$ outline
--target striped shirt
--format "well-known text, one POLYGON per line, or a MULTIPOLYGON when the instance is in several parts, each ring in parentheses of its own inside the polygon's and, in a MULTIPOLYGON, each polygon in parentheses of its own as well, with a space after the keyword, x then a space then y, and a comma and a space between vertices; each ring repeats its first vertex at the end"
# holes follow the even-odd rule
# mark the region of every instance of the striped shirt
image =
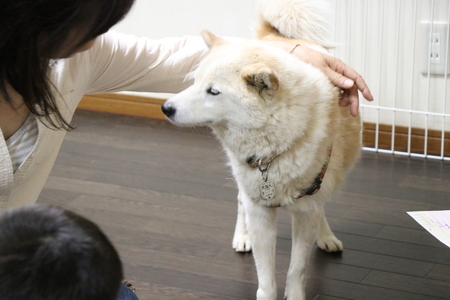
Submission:
POLYGON ((38 128, 36 119, 34 115, 30 113, 28 117, 25 122, 18 131, 7 140, 6 139, 6 144, 10 155, 14 172, 18 171, 17 170, 31 152, 33 148, 36 143, 38 134, 38 128))

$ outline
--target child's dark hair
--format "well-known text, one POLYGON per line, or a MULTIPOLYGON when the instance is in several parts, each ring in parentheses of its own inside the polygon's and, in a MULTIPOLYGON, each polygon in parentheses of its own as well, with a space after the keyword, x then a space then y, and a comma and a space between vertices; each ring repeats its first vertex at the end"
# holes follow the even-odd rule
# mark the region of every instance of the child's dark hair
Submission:
POLYGON ((117 252, 109 240, 94 223, 70 211, 53 206, 41 205, 34 205, 9 210, 0 214, 0 299, 7 300, 116 300, 122 279, 122 265, 117 252))
POLYGON ((124 17, 131 7, 135 0, 0 0, 0 97, 11 103, 12 99, 8 91, 8 85, 22 96, 25 104, 33 114, 44 118, 46 125, 56 129, 67 129, 71 128, 67 121, 62 116, 55 101, 55 90, 48 78, 50 59, 76 34, 79 41, 76 46, 80 46, 105 32, 124 17))

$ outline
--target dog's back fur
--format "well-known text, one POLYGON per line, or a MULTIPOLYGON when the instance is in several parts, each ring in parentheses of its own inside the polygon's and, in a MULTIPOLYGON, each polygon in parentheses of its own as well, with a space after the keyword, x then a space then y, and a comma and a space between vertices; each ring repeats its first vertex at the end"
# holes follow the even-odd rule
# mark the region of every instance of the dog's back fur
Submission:
MULTIPOLYGON (((324 214, 324 205, 341 185, 347 172, 358 158, 361 146, 361 130, 359 117, 351 117, 349 109, 338 105, 339 91, 321 71, 280 49, 272 47, 261 41, 247 41, 231 43, 205 31, 204 38, 212 51, 201 64, 196 74, 194 85, 166 102, 163 106, 163 110, 173 123, 186 126, 206 125, 211 127, 225 149, 239 189, 238 202, 238 215, 233 243, 234 250, 241 252, 253 250, 257 268, 259 284, 257 295, 258 300, 276 300, 275 271, 276 216, 274 207, 285 206, 292 214, 293 253, 287 281, 285 294, 288 300, 304 299, 305 271, 310 250, 316 238, 319 247, 327 251, 341 251, 343 246, 330 229, 324 214), (322 169, 327 169, 320 190, 312 195, 305 195, 323 174, 322 169), (272 187, 273 197, 265 197, 261 189, 263 182, 272 187), (333 152, 329 157, 330 146, 333 152)), ((329 17, 323 15, 323 0, 270 0, 262 7, 260 25, 257 30, 257 37, 262 40, 274 40, 286 37, 290 38, 323 50, 331 45, 327 29, 329 17)))

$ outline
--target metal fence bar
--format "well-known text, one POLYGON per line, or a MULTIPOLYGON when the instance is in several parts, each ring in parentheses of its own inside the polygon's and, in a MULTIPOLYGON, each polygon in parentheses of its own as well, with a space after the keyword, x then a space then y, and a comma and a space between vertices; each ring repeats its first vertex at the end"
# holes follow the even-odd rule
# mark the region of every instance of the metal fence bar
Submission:
MULTIPOLYGON (((431 81, 431 73, 430 71, 431 67, 431 63, 429 59, 428 67, 428 71, 427 94, 427 98, 426 103, 428 112, 430 109, 430 99, 431 87, 430 89, 431 81)), ((428 138, 429 118, 428 114, 426 117, 424 139, 424 154, 427 155, 428 151, 428 142, 427 144, 428 138)), ((434 14, 435 8, 435 0, 431 0, 431 5, 430 19, 431 21, 429 37, 430 35, 430 38, 433 31, 434 14)), ((431 54, 431 45, 430 43, 429 50, 430 48, 428 57, 430 58, 431 54)))
POLYGON ((400 151, 396 151, 381 149, 376 149, 369 147, 363 147, 363 150, 370 152, 375 152, 379 153, 392 154, 404 156, 416 157, 417 158, 423 158, 439 160, 450 161, 450 157, 444 157, 433 155, 429 155, 413 153, 408 153, 400 151))
POLYGON ((450 117, 450 114, 441 113, 437 113, 426 111, 422 111, 412 110, 397 108, 388 107, 376 106, 361 104, 361 107, 366 108, 370 108, 380 110, 392 111, 397 112, 401 112, 415 114, 432 116, 443 117, 450 117))
MULTIPOLYGON (((396 65, 395 78, 396 82, 394 92, 394 107, 397 107, 397 94, 398 90, 399 72, 400 50, 400 33, 401 11, 401 0, 397 0, 397 23, 396 30, 397 34, 396 55, 396 65)), ((391 145, 391 150, 394 151, 395 147, 395 139, 396 117, 396 113, 394 110, 392 121, 391 145)))
MULTIPOLYGON (((411 63, 412 67, 411 78, 411 88, 410 103, 409 101, 410 106, 410 110, 412 111, 412 108, 414 96, 413 90, 414 82, 414 76, 416 68, 415 60, 416 56, 416 45, 415 47, 417 40, 417 26, 414 26, 413 35, 413 39, 411 48, 413 52, 412 55, 412 59, 411 63)), ((412 143, 412 119, 413 115, 412 112, 409 113, 408 124, 408 130, 407 153, 410 154, 412 153, 411 145, 412 143)), ((415 0, 414 5, 414 20, 413 24, 417 24, 418 17, 417 16, 418 10, 417 8, 418 0, 415 0)))
MULTIPOLYGON (((384 34, 384 27, 385 21, 384 17, 385 5, 385 0, 381 0, 380 21, 380 32, 379 51, 380 57, 383 57, 384 34)), ((375 134, 375 149, 379 149, 379 145, 380 121, 380 110, 377 110, 377 118, 375 134)), ((380 62, 379 79, 379 94, 381 94, 383 76, 382 69, 382 65, 380 62)))
MULTIPOLYGON (((448 6, 447 19, 447 40, 445 60, 445 67, 444 82, 446 83, 448 79, 448 65, 450 57, 449 47, 450 35, 450 5, 448 6)), ((441 146, 441 157, 444 158, 445 156, 445 124, 446 118, 444 115, 442 118, 441 146)), ((446 112, 447 110, 447 104, 446 100, 448 95, 448 85, 446 84, 445 83, 443 100, 444 104, 443 111, 446 112)))
MULTIPOLYGON (((348 38, 347 42, 349 46, 350 45, 352 41, 352 34, 353 28, 352 24, 353 16, 353 2, 352 0, 348 0, 348 15, 347 34, 348 38)), ((347 51, 347 56, 346 61, 349 62, 350 60, 350 51, 347 51)))

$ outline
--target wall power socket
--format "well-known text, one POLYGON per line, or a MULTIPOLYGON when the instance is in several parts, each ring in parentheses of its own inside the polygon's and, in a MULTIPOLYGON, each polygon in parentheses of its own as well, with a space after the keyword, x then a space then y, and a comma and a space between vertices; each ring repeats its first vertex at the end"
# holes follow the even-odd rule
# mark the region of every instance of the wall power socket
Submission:
POLYGON ((423 52, 421 68, 421 73, 425 75, 431 74, 432 75, 443 75, 450 74, 450 58, 449 51, 450 53, 449 34, 449 24, 444 22, 422 22, 420 28, 423 44, 422 50, 423 52))

